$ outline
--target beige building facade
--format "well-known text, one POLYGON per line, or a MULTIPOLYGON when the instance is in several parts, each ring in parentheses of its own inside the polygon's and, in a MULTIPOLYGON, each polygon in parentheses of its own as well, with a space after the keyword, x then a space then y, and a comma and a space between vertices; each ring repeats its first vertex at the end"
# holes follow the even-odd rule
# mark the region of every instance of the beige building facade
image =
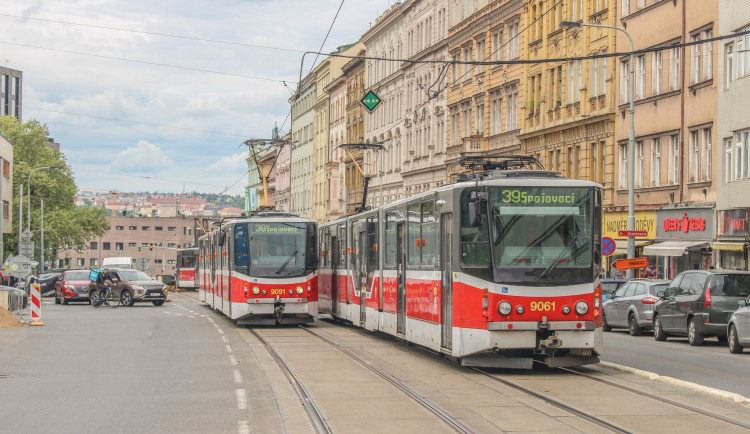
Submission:
MULTIPOLYGON (((352 59, 342 67, 346 80, 346 134, 345 139, 347 144, 364 143, 365 138, 364 123, 364 109, 359 100, 364 96, 365 84, 365 62, 364 57, 367 50, 363 49, 357 53, 357 58, 352 59)), ((345 193, 345 215, 351 214, 361 205, 363 194, 363 179, 361 168, 364 162, 364 152, 360 150, 347 150, 343 149, 344 159, 345 193)))
POLYGON ((314 125, 314 109, 316 102, 316 75, 312 73, 306 76, 299 85, 298 92, 290 98, 291 108, 291 126, 292 136, 290 162, 290 209, 292 213, 301 217, 311 218, 313 201, 313 149, 314 125))
MULTIPOLYGON (((525 99, 524 66, 519 64, 475 65, 455 63, 450 67, 448 84, 448 107, 446 167, 463 156, 518 154, 521 150, 521 143, 518 137, 522 124, 520 107, 525 99)), ((523 59, 528 42, 527 33, 519 31, 526 26, 525 2, 520 0, 488 1, 454 1, 449 12, 449 29, 448 48, 453 60, 465 62, 482 61, 510 61, 523 59)), ((446 182, 450 181, 451 172, 446 174, 446 182)))
POLYGON ((447 112, 448 95, 446 88, 448 80, 444 72, 447 67, 445 63, 431 63, 435 61, 446 61, 451 57, 448 50, 449 0, 416 0, 408 3, 404 8, 405 56, 413 62, 404 63, 404 102, 403 125, 405 146, 399 145, 397 149, 403 186, 403 196, 408 196, 443 185, 446 180, 445 171, 447 112))

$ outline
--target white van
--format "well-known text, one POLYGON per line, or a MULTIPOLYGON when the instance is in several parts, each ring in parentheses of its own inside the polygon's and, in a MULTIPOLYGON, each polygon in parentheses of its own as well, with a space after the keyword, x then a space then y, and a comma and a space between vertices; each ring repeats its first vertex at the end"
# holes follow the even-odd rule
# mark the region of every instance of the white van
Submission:
POLYGON ((130 257, 108 257, 103 259, 101 268, 104 269, 110 268, 133 269, 133 259, 130 257))

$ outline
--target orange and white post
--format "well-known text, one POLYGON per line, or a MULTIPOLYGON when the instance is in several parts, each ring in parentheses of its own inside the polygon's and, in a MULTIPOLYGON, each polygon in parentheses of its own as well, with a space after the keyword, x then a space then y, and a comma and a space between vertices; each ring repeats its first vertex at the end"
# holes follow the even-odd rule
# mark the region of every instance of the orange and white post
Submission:
POLYGON ((40 288, 40 284, 36 283, 30 285, 31 299, 31 319, 30 326, 43 326, 44 324, 41 320, 41 303, 40 288))

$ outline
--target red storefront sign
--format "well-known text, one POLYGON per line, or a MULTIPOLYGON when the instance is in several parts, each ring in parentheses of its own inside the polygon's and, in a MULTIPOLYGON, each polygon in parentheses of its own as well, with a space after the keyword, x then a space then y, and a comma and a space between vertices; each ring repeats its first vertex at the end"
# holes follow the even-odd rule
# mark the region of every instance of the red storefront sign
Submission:
POLYGON ((665 232, 676 231, 680 231, 687 234, 690 231, 706 231, 706 218, 690 218, 686 212, 682 218, 667 218, 663 219, 663 228, 665 232))

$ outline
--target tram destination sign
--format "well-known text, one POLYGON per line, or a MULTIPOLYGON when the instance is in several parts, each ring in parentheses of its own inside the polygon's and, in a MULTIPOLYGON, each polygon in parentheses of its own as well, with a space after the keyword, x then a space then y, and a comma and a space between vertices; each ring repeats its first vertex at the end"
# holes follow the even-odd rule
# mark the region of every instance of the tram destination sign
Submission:
POLYGON ((613 263, 613 267, 618 270, 631 269, 643 268, 648 267, 649 263, 647 258, 634 258, 632 259, 623 259, 617 260, 613 263))
POLYGON ((625 230, 621 230, 619 231, 618 232, 618 236, 623 237, 646 237, 648 236, 648 232, 643 230, 631 230, 633 231, 625 230))

